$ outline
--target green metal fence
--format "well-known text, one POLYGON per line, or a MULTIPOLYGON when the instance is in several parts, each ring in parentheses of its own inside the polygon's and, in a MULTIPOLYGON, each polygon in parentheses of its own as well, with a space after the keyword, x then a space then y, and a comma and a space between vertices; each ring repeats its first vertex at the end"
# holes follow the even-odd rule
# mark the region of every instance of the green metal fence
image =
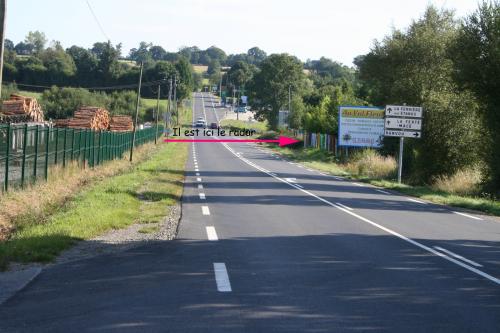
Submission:
MULTIPOLYGON (((93 167, 113 159, 121 158, 124 153, 129 151, 132 143, 132 132, 113 132, 95 131, 83 129, 59 128, 52 128, 41 125, 30 125, 26 124, 18 125, 0 125, 0 185, 4 192, 11 187, 21 187, 41 179, 48 179, 50 166, 57 165, 65 166, 69 161, 75 161, 83 167, 93 167)), ((155 127, 136 131, 135 147, 150 141, 161 135, 163 128, 159 128, 157 134, 155 127)))

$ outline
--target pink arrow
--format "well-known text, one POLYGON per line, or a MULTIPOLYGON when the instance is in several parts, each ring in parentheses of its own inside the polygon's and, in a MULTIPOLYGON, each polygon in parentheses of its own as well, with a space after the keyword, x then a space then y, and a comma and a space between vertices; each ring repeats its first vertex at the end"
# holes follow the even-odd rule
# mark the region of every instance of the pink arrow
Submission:
POLYGON ((228 143, 235 142, 243 143, 247 142, 262 143, 279 143, 279 146, 284 146, 292 144, 299 142, 299 140, 283 136, 280 136, 279 139, 164 139, 164 142, 182 142, 186 143, 193 142, 198 142, 202 143, 209 142, 224 142, 228 143))

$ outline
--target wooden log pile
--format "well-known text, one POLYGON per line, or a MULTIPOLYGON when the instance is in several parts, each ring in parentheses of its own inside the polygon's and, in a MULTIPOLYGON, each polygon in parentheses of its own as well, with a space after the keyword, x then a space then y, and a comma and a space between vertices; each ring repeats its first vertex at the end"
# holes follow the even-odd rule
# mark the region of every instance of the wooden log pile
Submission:
POLYGON ((27 97, 19 95, 12 94, 9 99, 2 102, 2 107, 0 112, 4 117, 12 120, 12 122, 26 121, 39 122, 44 122, 44 117, 43 112, 40 106, 35 98, 27 97))
POLYGON ((132 131, 133 129, 133 123, 132 118, 131 116, 123 115, 116 115, 111 117, 110 125, 109 127, 110 131, 115 132, 121 132, 132 131))
POLYGON ((55 120, 54 121, 54 127, 61 128, 67 128, 69 124, 70 119, 57 119, 55 120))
POLYGON ((103 130, 107 130, 110 123, 110 119, 109 112, 105 109, 99 107, 95 107, 83 106, 79 110, 75 111, 74 116, 68 120, 67 127, 71 128, 82 129, 103 130))

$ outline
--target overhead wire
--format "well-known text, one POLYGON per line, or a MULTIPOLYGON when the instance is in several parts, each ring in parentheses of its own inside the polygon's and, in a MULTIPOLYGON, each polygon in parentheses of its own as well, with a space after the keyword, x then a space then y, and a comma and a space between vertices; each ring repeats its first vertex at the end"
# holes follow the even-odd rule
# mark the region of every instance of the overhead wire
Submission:
POLYGON ((90 0, 86 0, 87 5, 92 15, 100 30, 102 34, 103 34, 107 41, 109 41, 111 40, 106 33, 103 28, 92 7, 89 1, 90 0))

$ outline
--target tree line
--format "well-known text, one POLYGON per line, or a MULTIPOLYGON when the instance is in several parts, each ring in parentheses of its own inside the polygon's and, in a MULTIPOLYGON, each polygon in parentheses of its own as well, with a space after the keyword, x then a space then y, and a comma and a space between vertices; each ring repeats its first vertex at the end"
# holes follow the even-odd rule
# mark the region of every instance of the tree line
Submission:
MULTIPOLYGON (((9 81, 78 86, 113 85, 135 83, 138 75, 137 63, 145 63, 145 81, 157 80, 176 73, 181 79, 180 99, 188 96, 192 89, 201 89, 202 76, 193 72, 191 64, 203 64, 209 67, 206 77, 212 85, 222 85, 229 95, 235 92, 249 96, 251 105, 260 119, 266 119, 271 129, 278 129, 278 112, 290 108, 289 127, 316 132, 337 134, 338 107, 343 104, 380 106, 404 103, 423 106, 425 111, 422 140, 409 140, 405 148, 406 177, 412 183, 429 183, 438 176, 449 175, 468 168, 480 169, 484 177, 484 189, 491 193, 499 194, 500 188, 500 111, 499 67, 500 59, 500 5, 498 0, 481 3, 477 10, 464 18, 455 17, 454 12, 429 6, 423 15, 404 29, 396 29, 382 39, 374 42, 369 53, 354 58, 354 66, 347 66, 325 57, 304 62, 289 54, 267 54, 256 46, 245 53, 230 55, 214 46, 202 51, 196 47, 183 47, 177 52, 167 52, 160 46, 144 42, 122 57, 121 44, 97 43, 90 49, 73 46, 65 50, 58 42, 47 48, 45 36, 37 32, 30 33, 23 42, 16 44, 9 42, 7 46, 4 77, 9 81)), ((397 154, 397 139, 385 138, 382 153, 397 154)), ((147 87, 141 94, 153 96, 155 91, 147 87)))

